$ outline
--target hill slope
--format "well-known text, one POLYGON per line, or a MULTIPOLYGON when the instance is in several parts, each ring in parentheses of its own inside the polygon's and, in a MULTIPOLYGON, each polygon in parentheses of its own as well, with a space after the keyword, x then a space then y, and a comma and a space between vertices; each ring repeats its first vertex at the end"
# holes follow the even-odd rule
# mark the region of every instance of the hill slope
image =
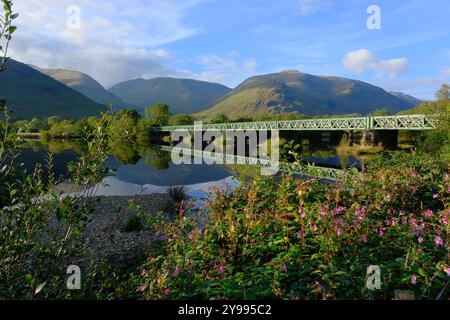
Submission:
POLYGON ((58 115, 64 118, 69 118, 78 119, 86 116, 95 115, 106 109, 104 106, 95 102, 76 91, 27 65, 10 59, 7 64, 7 71, 0 73, 0 97, 7 101, 9 109, 12 111, 11 117, 14 119, 29 119, 35 117, 46 117, 58 115))
POLYGON ((109 89, 110 92, 127 102, 143 108, 159 103, 166 103, 171 107, 170 111, 175 114, 180 113, 191 113, 203 111, 224 95, 232 90, 225 86, 219 84, 188 79, 164 78, 156 78, 147 80, 141 79, 137 79, 124 82, 118 84, 109 89))
POLYGON ((317 76, 306 74, 296 71, 286 71, 282 72, 252 77, 245 81, 209 109, 197 115, 202 118, 209 118, 216 114, 223 114, 230 118, 245 117, 251 117, 263 113, 275 114, 289 112, 296 112, 308 115, 315 115, 328 114, 332 115, 357 113, 362 114, 367 114, 378 109, 387 107, 393 113, 410 108, 415 107, 416 103, 404 98, 395 96, 378 87, 359 81, 349 79, 334 77, 317 76))
POLYGON ((62 69, 46 69, 33 66, 32 67, 75 90, 98 103, 105 105, 112 103, 114 108, 126 108, 131 106, 116 96, 107 90, 99 83, 94 79, 88 75, 80 72, 62 69))

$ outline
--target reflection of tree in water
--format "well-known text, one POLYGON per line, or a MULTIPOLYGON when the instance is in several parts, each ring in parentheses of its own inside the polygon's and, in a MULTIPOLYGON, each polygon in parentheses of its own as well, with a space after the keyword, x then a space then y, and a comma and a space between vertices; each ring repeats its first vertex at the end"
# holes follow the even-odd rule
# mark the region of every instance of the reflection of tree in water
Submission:
POLYGON ((120 164, 126 165, 135 164, 141 159, 136 148, 133 144, 129 143, 125 143, 113 142, 110 147, 110 152, 120 164))
POLYGON ((83 153, 87 150, 86 143, 81 140, 51 140, 46 143, 49 152, 54 153, 56 154, 66 150, 72 150, 79 154, 83 153))
POLYGON ((153 167, 159 170, 165 170, 169 168, 169 166, 171 159, 171 153, 160 150, 154 148, 149 147, 145 149, 145 152, 143 156, 145 164, 149 166, 153 167))
POLYGON ((342 168, 348 168, 350 165, 350 159, 349 155, 341 155, 343 154, 339 155, 339 162, 342 168))

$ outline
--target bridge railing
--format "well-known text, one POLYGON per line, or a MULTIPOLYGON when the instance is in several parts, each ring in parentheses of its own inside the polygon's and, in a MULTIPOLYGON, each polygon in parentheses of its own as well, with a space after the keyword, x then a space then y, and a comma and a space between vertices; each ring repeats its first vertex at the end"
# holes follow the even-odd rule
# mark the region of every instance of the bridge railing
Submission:
POLYGON ((156 131, 161 131, 170 132, 178 130, 196 131, 215 130, 223 131, 230 130, 269 130, 292 131, 323 131, 362 130, 432 130, 437 127, 438 116, 420 115, 402 115, 400 116, 386 116, 364 117, 332 118, 323 118, 299 120, 247 122, 235 123, 203 124, 200 128, 193 125, 156 127, 151 130, 156 131))

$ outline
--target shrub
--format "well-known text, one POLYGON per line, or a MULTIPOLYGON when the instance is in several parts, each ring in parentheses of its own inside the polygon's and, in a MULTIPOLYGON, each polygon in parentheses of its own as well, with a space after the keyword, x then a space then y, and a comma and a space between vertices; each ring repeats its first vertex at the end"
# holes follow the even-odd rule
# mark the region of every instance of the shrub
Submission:
POLYGON ((133 232, 140 231, 143 229, 143 225, 141 220, 137 215, 133 215, 129 217, 128 217, 125 228, 126 233, 127 232, 133 232))
POLYGON ((167 189, 167 192, 172 200, 176 203, 181 203, 181 202, 186 200, 189 198, 187 194, 188 189, 184 186, 172 186, 167 189))
POLYGON ((450 179, 445 164, 426 159, 395 154, 375 163, 363 177, 355 177, 348 183, 326 185, 315 180, 301 180, 286 174, 279 179, 257 177, 252 183, 242 186, 232 195, 218 193, 208 211, 198 216, 184 217, 173 223, 163 224, 168 240, 160 255, 152 256, 144 267, 145 272, 138 283, 144 296, 153 299, 276 299, 391 299, 397 289, 413 290, 417 299, 435 299, 447 284, 450 271, 448 256, 449 245, 450 179), (367 269, 371 264, 381 267, 382 289, 373 291, 366 288, 367 269), (384 161, 386 167, 378 166, 384 161))

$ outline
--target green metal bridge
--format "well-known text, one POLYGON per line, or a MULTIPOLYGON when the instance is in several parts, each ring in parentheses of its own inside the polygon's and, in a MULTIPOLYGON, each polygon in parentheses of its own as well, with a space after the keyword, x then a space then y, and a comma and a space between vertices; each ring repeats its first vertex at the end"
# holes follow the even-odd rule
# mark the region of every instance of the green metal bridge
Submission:
POLYGON ((316 166, 312 164, 307 164, 297 165, 290 163, 279 161, 274 161, 270 159, 257 158, 253 157, 247 157, 215 152, 210 152, 194 149, 168 146, 158 145, 153 146, 164 151, 181 153, 195 157, 198 157, 204 159, 210 159, 215 161, 220 160, 220 163, 227 164, 249 165, 264 168, 271 168, 276 167, 278 171, 285 172, 290 172, 302 176, 319 178, 333 181, 342 180, 350 176, 352 171, 316 166))
POLYGON ((335 118, 326 118, 299 120, 277 121, 252 122, 234 123, 208 124, 204 124, 200 126, 193 125, 181 126, 170 126, 158 127, 151 129, 155 131, 170 132, 178 130, 195 131, 216 130, 220 131, 233 130, 268 130, 291 131, 342 131, 353 130, 357 131, 364 130, 432 130, 436 128, 437 120, 437 116, 419 115, 402 115, 400 116, 385 116, 363 117, 335 118))

